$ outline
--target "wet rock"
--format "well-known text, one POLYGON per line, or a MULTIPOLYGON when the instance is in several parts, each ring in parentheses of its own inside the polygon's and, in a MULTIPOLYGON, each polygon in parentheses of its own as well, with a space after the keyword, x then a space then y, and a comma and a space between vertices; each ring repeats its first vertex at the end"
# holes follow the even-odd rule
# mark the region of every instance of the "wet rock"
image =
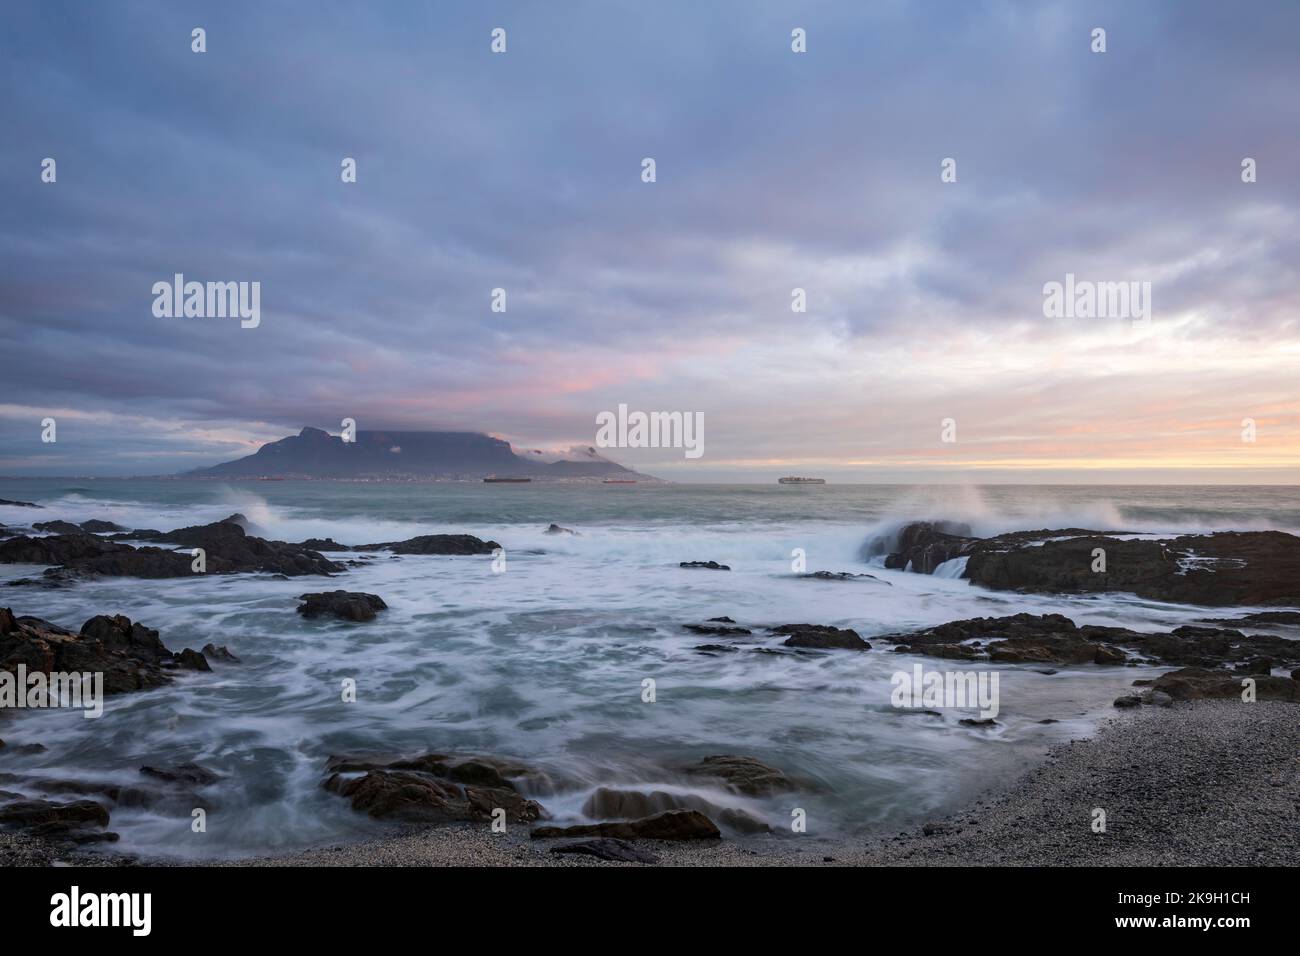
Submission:
POLYGON ((221 779, 214 771, 192 762, 189 762, 169 767, 141 766, 138 771, 142 774, 169 783, 182 783, 191 785, 204 786, 214 783, 221 779))
POLYGON ((732 652, 736 652, 738 648, 730 645, 714 644, 705 644, 701 645, 697 645, 692 649, 698 652, 709 654, 732 652))
POLYGON ((84 531, 91 533, 127 532, 129 529, 110 521, 99 519, 90 519, 79 524, 79 528, 84 531))
POLYGON ((26 507, 29 508, 40 509, 44 507, 41 505, 29 502, 5 499, 0 499, 0 506, 26 507))
POLYGON ((579 533, 571 529, 560 526, 552 522, 543 533, 550 535, 564 534, 575 535, 579 533))
POLYGON ((362 545, 352 549, 356 551, 387 551, 397 554, 436 555, 481 555, 490 554, 501 547, 498 543, 491 541, 484 541, 472 535, 460 534, 437 534, 419 536, 402 541, 362 545))
POLYGON ((837 628, 832 626, 805 624, 786 624, 771 629, 774 633, 789 635, 782 645, 788 647, 822 649, 843 649, 863 651, 871 649, 871 645, 860 637, 855 630, 837 628))
POLYGON ((721 806, 697 794, 687 793, 673 793, 660 790, 642 791, 600 787, 587 798, 582 808, 583 815, 599 819, 627 820, 641 818, 671 810, 697 810, 722 824, 726 828, 741 834, 770 832, 770 825, 740 808, 721 806))
POLYGON ((892 569, 909 569, 918 573, 932 573, 938 566, 946 561, 963 555, 978 539, 971 536, 970 526, 962 523, 941 521, 937 522, 921 521, 907 525, 898 534, 897 549, 886 556, 885 567, 892 569))
POLYGON ((1119 697, 1114 700, 1113 705, 1118 708, 1135 708, 1141 706, 1143 702, 1142 697, 1137 695, 1127 695, 1119 697))
POLYGON ((15 671, 18 664, 25 664, 29 673, 38 671, 47 675, 53 672, 103 673, 105 694, 121 693, 161 686, 171 680, 164 669, 174 665, 174 657, 161 642, 157 632, 123 616, 97 616, 87 621, 79 634, 34 617, 15 617, 8 608, 0 610, 0 669, 15 671))
POLYGON ((694 810, 671 810, 641 819, 564 827, 539 827, 533 830, 531 836, 535 838, 576 837, 599 837, 629 840, 637 839, 680 840, 717 839, 722 836, 716 825, 704 814, 694 810))
POLYGON ((209 661, 216 661, 226 663, 241 663, 240 659, 236 656, 225 646, 218 646, 212 643, 203 646, 202 653, 209 661))
POLYGON ((92 826, 104 827, 108 825, 110 818, 108 810, 96 801, 81 800, 64 803, 41 800, 23 800, 0 805, 0 824, 25 829, 41 826, 64 829, 92 826))
POLYGON ((1167 540, 1125 540, 1092 533, 1063 540, 1049 540, 1041 544, 1003 547, 999 539, 989 539, 974 547, 964 575, 974 583, 995 589, 1046 592, 1130 592, 1147 599, 1210 606, 1300 604, 1300 538, 1279 531, 1259 532, 1222 532, 1206 535, 1189 535, 1167 540), (1091 571, 1093 550, 1105 549, 1107 572, 1098 573, 1091 571))
POLYGON ((550 853, 563 854, 585 855, 608 861, 654 864, 659 863, 659 857, 647 851, 639 849, 624 840, 612 838, 595 838, 555 846, 550 849, 550 853))
POLYGON ((1261 700, 1273 700, 1294 701, 1300 700, 1300 682, 1294 679, 1268 676, 1247 677, 1228 671, 1199 668, 1185 668, 1160 675, 1152 685, 1153 690, 1168 694, 1174 700, 1189 700, 1213 698, 1230 699, 1241 699, 1248 680, 1254 680, 1256 699, 1261 700))
POLYGON ((317 538, 311 538, 297 544, 297 547, 322 552, 331 552, 350 551, 355 550, 350 546, 344 545, 337 542, 330 538, 319 539, 317 538))
POLYGON ((868 580, 879 581, 876 576, 865 573, 841 572, 832 572, 823 570, 797 575, 802 578, 819 580, 836 581, 868 580))
POLYGON ((325 782, 325 788, 350 800, 352 808, 376 818, 431 823, 492 820, 494 809, 503 809, 509 822, 531 822, 545 815, 542 806, 511 789, 460 785, 425 772, 412 770, 373 770, 360 777, 348 778, 336 773, 325 782))
POLYGON ((322 592, 302 594, 297 600, 305 602, 297 608, 298 613, 309 619, 329 615, 340 619, 358 622, 373 620, 376 616, 376 612, 387 609, 386 603, 377 595, 360 592, 348 592, 341 589, 330 592, 322 592))
POLYGON ((718 570, 728 571, 732 569, 729 566, 720 564, 718 562, 710 560, 711 561, 686 561, 678 563, 680 568, 692 568, 718 570))
POLYGON ((988 728, 998 726, 998 722, 991 718, 963 718, 959 720, 959 724, 971 727, 988 728))
POLYGON ((281 542, 268 541, 247 534, 235 515, 220 522, 162 533, 148 530, 102 538, 76 529, 76 534, 53 535, 43 538, 19 537, 0 542, 0 563, 34 563, 60 566, 57 576, 126 576, 148 578, 188 577, 194 574, 192 554, 153 547, 134 547, 123 542, 128 539, 148 540, 205 550, 206 573, 266 572, 290 575, 329 574, 345 570, 344 566, 327 560, 318 552, 281 542))
POLYGON ((83 529, 78 525, 62 520, 53 520, 49 521, 32 523, 33 530, 56 534, 79 534, 83 533, 83 529))
POLYGON ((1236 618, 1212 618, 1202 619, 1207 623, 1221 624, 1266 626, 1279 625, 1300 625, 1300 611, 1267 611, 1249 613, 1236 618))
POLYGON ((1245 635, 1238 631, 1203 627, 1180 627, 1169 633, 1144 633, 1116 627, 1078 626, 1062 615, 1020 614, 997 618, 977 618, 951 622, 917 632, 882 636, 878 639, 905 647, 913 654, 974 660, 992 660, 1006 663, 1099 664, 1121 664, 1129 661, 1123 647, 1162 663, 1212 667, 1228 662, 1270 660, 1274 663, 1300 660, 1300 644, 1279 636, 1245 635))
POLYGON ((721 782, 732 791, 750 796, 764 796, 798 790, 797 784, 782 771, 765 764, 754 757, 731 755, 713 755, 683 767, 682 772, 688 776, 711 778, 721 782))
POLYGON ((745 627, 721 624, 706 623, 704 624, 682 624, 683 628, 694 633, 705 635, 728 636, 738 636, 751 635, 752 631, 745 627))
POLYGON ((15 756, 33 755, 46 752, 47 748, 42 744, 38 743, 22 744, 12 744, 6 745, 4 741, 0 740, 0 750, 6 755, 15 756))
POLYGON ((205 656, 199 652, 186 647, 175 658, 176 666, 181 669, 202 672, 210 672, 211 668, 205 656))
POLYGON ((1174 699, 1168 694, 1162 691, 1152 691, 1148 703, 1155 706, 1164 707, 1171 707, 1174 699))

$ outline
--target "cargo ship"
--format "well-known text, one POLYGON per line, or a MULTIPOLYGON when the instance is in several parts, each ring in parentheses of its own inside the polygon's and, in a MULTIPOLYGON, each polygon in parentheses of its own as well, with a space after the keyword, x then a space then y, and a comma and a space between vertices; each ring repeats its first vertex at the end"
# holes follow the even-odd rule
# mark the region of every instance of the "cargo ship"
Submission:
POLYGON ((825 479, 793 476, 786 476, 778 479, 779 484, 794 484, 798 485, 805 484, 811 484, 822 485, 826 484, 825 479))

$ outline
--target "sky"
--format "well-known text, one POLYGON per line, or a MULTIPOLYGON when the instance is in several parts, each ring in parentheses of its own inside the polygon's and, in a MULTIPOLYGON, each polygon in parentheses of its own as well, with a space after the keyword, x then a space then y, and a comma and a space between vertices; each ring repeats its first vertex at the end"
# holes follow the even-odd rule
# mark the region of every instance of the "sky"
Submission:
POLYGON ((703 455, 689 459, 681 449, 603 449, 611 458, 674 481, 767 481, 791 472, 842 481, 929 481, 1300 483, 1300 5, 1292 2, 707 2, 67 3, 12 0, 0 7, 0 475, 163 475, 239 457, 303 427, 482 430, 528 448, 593 444, 598 414, 618 408, 703 415, 703 455), (153 286, 179 272, 189 280, 260 282, 260 324, 250 329, 229 318, 155 316, 153 286), (1045 316, 1044 284, 1082 281, 1150 283, 1150 320, 1045 316), (191 51, 193 28, 206 30, 206 53, 191 51), (356 182, 341 181, 343 158, 356 159, 356 182), (56 419, 56 442, 41 441, 43 419, 56 419), (792 312, 793 289, 806 290, 807 312, 792 312), (791 51, 793 29, 806 31, 806 53, 791 51), (493 29, 506 30, 506 52, 491 51, 493 29), (56 160, 56 182, 42 182, 43 159, 56 160), (1255 159, 1256 182, 1241 181, 1245 157, 1255 159), (1093 29, 1105 29, 1106 52, 1093 52, 1093 29), (957 180, 942 182, 941 162, 952 158, 957 180), (496 288, 506 290, 506 312, 490 308, 496 288), (644 158, 655 159, 655 182, 643 182, 644 158))

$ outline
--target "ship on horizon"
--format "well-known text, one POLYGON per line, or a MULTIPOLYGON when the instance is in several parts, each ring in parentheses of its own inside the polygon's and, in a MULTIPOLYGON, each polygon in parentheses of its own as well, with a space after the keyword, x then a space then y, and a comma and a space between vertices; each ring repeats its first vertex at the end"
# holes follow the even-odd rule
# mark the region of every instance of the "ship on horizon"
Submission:
POLYGON ((822 485, 826 484, 826 479, 795 476, 786 476, 778 479, 778 484, 813 484, 822 485))

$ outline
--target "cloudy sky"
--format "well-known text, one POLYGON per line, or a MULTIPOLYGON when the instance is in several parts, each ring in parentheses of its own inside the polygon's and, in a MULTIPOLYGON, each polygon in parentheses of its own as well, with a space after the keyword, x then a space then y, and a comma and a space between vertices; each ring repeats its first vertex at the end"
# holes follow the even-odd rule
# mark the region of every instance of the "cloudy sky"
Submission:
POLYGON ((0 474, 159 474, 230 459, 303 426, 483 430, 530 448, 593 443, 597 413, 618 407, 703 413, 705 456, 689 461, 678 451, 611 452, 612 457, 675 480, 765 480, 791 472, 848 480, 947 480, 1300 482, 1300 4, 1279 2, 697 2, 75 3, 12 1, 0 8, 0 342, 0 474), (178 272, 197 280, 261 282, 261 325, 245 330, 233 319, 154 317, 152 286, 178 272), (1151 282, 1151 322, 1043 316, 1043 285, 1069 273, 1082 280, 1151 282), (342 157, 357 159, 358 182, 340 182, 342 157), (792 28, 807 30, 807 54, 790 51, 792 28), (57 419, 57 443, 40 442, 44 417, 57 419), (507 30, 507 53, 489 50, 494 27, 507 30), (507 290, 507 312, 490 311, 491 289, 507 290), (192 28, 206 29, 207 53, 191 52, 192 28), (791 312, 793 288, 807 290, 807 313, 791 312), (1242 183, 1242 158, 1256 160, 1258 182, 1242 183), (1106 53, 1091 52, 1093 27, 1106 28, 1106 53), (657 182, 642 183, 642 158, 656 159, 657 182), (57 160, 57 182, 41 182, 43 158, 57 160), (956 159, 957 182, 940 182, 945 157, 956 159), (954 419, 957 442, 940 441, 943 419, 954 419), (1256 441, 1242 441, 1243 419, 1255 421, 1256 441))

